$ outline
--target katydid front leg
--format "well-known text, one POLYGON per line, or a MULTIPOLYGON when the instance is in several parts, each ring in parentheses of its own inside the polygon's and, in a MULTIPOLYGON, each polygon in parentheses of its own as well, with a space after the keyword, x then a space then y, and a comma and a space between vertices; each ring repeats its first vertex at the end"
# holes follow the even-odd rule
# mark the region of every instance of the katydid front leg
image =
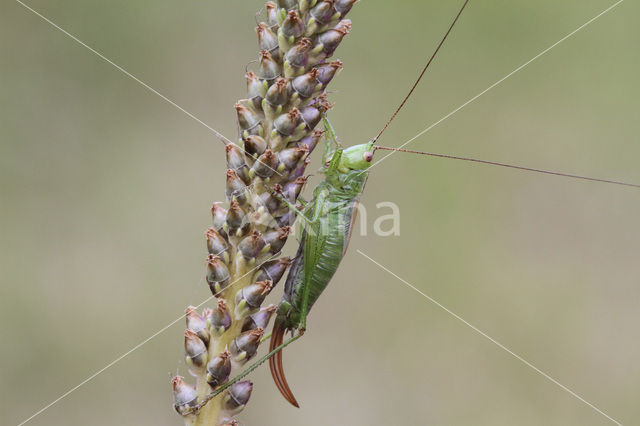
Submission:
POLYGON ((324 126, 325 130, 325 134, 328 138, 335 146, 336 148, 340 148, 341 144, 338 139, 335 130, 325 112, 322 119, 324 126))

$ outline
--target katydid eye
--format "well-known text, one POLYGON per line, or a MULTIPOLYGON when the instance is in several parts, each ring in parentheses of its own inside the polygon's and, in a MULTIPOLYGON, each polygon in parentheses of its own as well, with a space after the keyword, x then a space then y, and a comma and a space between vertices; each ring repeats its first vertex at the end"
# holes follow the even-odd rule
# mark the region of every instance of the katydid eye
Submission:
POLYGON ((373 153, 371 152, 365 152, 363 156, 364 160, 367 162, 371 162, 373 158, 373 153))

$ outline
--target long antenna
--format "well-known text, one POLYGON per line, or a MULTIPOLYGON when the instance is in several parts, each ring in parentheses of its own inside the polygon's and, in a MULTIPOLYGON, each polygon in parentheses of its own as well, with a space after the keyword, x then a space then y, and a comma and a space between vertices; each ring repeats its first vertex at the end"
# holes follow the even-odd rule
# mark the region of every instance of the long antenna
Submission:
POLYGON ((590 177, 547 170, 531 168, 504 163, 465 157, 419 151, 379 146, 376 146, 375 149, 401 152, 424 155, 428 156, 466 161, 490 165, 503 167, 539 173, 565 177, 584 180, 625 186, 637 188, 640 188, 640 184, 631 183, 599 178, 590 177))
POLYGON ((395 118, 412 94, 416 88, 430 65, 452 30, 465 8, 469 2, 469 0, 465 0, 465 1, 461 8, 443 37, 432 55, 424 67, 419 76, 415 82, 406 96, 382 129, 378 134, 378 135, 371 141, 375 143, 395 118))

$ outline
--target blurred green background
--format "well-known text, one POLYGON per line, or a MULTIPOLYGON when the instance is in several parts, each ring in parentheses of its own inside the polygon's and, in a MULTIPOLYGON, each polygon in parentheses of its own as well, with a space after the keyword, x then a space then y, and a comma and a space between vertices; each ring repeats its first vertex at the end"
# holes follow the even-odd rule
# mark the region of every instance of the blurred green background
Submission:
MULTIPOLYGON (((640 422, 640 229, 640 196, 637 190, 451 161, 398 154, 373 169, 363 201, 373 218, 376 202, 393 201, 402 209, 400 237, 355 236, 341 269, 311 315, 307 337, 285 352, 286 373, 303 408, 295 410, 278 395, 265 367, 256 372, 253 399, 241 418, 247 425, 605 425, 611 422, 358 254, 358 248, 624 424, 640 422)), ((224 150, 211 132, 15 2, 5 2, 1 13, 0 164, 2 243, 0 247, 1 424, 17 424, 179 316, 188 304, 197 304, 210 295, 201 278, 210 202, 223 199, 224 150)), ((408 147, 635 182, 639 182, 639 5, 628 0, 414 142, 408 147)), ((244 95, 244 66, 256 56, 254 13, 262 6, 261 0, 165 2, 139 1, 31 0, 28 4, 230 138, 236 135, 233 103, 244 95)), ((472 2, 412 100, 383 138, 386 145, 399 145, 614 3, 602 0, 472 2)), ((457 10, 460 2, 365 0, 349 14, 355 27, 338 52, 346 67, 332 85, 333 121, 343 141, 364 142, 376 133, 402 97, 457 10)), ((168 374, 184 370, 181 321, 30 422, 34 425, 181 425, 172 408, 168 374)))

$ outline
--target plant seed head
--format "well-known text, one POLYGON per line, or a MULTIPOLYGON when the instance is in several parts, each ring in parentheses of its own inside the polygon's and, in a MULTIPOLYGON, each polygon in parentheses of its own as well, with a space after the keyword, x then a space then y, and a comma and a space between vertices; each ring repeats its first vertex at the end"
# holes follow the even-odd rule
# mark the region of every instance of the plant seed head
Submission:
POLYGON ((259 47, 260 50, 272 51, 278 47, 278 39, 275 33, 265 23, 261 23, 255 29, 258 37, 259 47))
POLYGON ((184 333, 185 340, 184 341, 184 347, 188 365, 192 371, 192 374, 197 375, 199 371, 207 362, 207 349, 205 344, 198 336, 195 332, 187 328, 184 333))
POLYGON ((336 60, 331 62, 318 65, 316 69, 318 70, 317 79, 323 86, 327 86, 336 74, 341 71, 343 67, 343 63, 339 60, 336 60))
POLYGON ((295 168, 303 157, 305 155, 308 153, 307 147, 303 145, 285 149, 279 152, 278 155, 279 164, 283 166, 285 170, 291 170, 295 168))
POLYGON ((292 84, 292 88, 303 98, 310 98, 314 93, 318 85, 318 71, 316 68, 312 68, 310 71, 304 74, 293 79, 292 84))
POLYGON ((230 328, 232 321, 231 315, 229 311, 226 303, 224 299, 218 299, 216 307, 212 312, 211 316, 209 320, 209 325, 211 330, 211 334, 218 335, 224 332, 230 328))
POLYGON ((318 43, 322 46, 321 48, 327 58, 332 55, 339 45, 344 37, 350 32, 352 25, 350 20, 343 20, 334 28, 327 31, 323 33, 318 36, 318 43))
POLYGON ((258 156, 262 154, 267 148, 267 144, 265 140, 261 137, 257 135, 250 135, 244 140, 246 152, 251 155, 258 156))
POLYGON ((300 18, 300 16, 296 10, 290 10, 287 14, 287 16, 283 22, 280 30, 283 36, 296 39, 304 34, 304 28, 305 30, 304 22, 300 18))
POLYGON ((252 358, 256 353, 261 340, 264 334, 264 330, 261 328, 256 328, 242 333, 231 343, 231 353, 237 361, 243 363, 252 358))
POLYGON ((252 382, 248 381, 239 381, 230 387, 227 391, 229 398, 225 400, 225 408, 229 410, 237 411, 243 408, 248 402, 250 398, 252 392, 253 386, 252 382))
POLYGON ((276 4, 272 1, 268 1, 265 5, 266 10, 267 22, 271 27, 277 27, 278 25, 277 14, 277 8, 276 4))
POLYGON ((297 4, 297 0, 278 0, 278 5, 282 8, 286 10, 292 9, 298 6, 297 4))
POLYGON ((207 381, 212 388, 216 387, 227 381, 230 375, 232 367, 230 359, 231 355, 229 351, 226 350, 217 356, 209 361, 206 367, 207 375, 207 381))
POLYGON ((276 229, 278 230, 268 232, 263 235, 263 239, 265 243, 269 246, 269 251, 272 255, 280 252, 286 242, 287 238, 290 233, 291 229, 288 225, 283 227, 276 229))
POLYGON ((334 7, 338 13, 340 13, 341 17, 344 17, 350 11, 354 4, 358 2, 360 0, 336 0, 334 6, 334 7))
POLYGON ((265 245, 265 242, 260 233, 255 229, 250 235, 241 240, 238 245, 238 249, 247 260, 254 259, 260 254, 265 245))
POLYGON ((299 68, 304 68, 308 61, 312 41, 308 38, 302 38, 286 53, 285 58, 289 63, 292 67, 299 68))
POLYGON ((201 316, 196 312, 195 307, 189 306, 185 311, 186 324, 187 328, 193 331, 208 348, 210 339, 210 335, 209 333, 206 319, 201 316))
POLYGON ((279 64, 273 57, 270 52, 266 50, 260 51, 259 66, 260 71, 259 76, 261 79, 272 80, 280 75, 281 69, 279 64))
POLYGON ((273 287, 271 280, 265 280, 256 282, 245 287, 238 291, 236 298, 236 304, 246 306, 249 310, 254 310, 258 309, 273 287))
POLYGON ((318 143, 322 138, 325 132, 321 130, 315 130, 309 134, 299 141, 297 142, 298 146, 305 145, 309 153, 310 153, 314 150, 318 143))
POLYGON ((230 206, 225 219, 226 223, 230 230, 234 230, 238 229, 244 225, 245 213, 240 207, 239 202, 233 199, 230 203, 230 206))
POLYGON ((286 136, 290 136, 295 130, 299 122, 300 116, 300 111, 296 108, 292 108, 289 112, 279 115, 275 120, 273 124, 274 128, 281 134, 286 136))
POLYGON ((246 197, 247 187, 243 180, 239 176, 235 169, 227 169, 226 174, 226 195, 229 200, 237 199, 240 203, 244 204, 247 199, 246 197))
POLYGON ((252 168, 253 173, 258 176, 264 179, 269 177, 273 175, 278 165, 278 160, 275 154, 268 148, 263 154, 258 157, 252 168))
POLYGON ((331 20, 335 13, 334 5, 335 1, 333 0, 325 0, 317 3, 316 6, 312 8, 310 14, 312 17, 323 25, 327 25, 331 20))
POLYGON ((246 130, 251 129, 258 125, 261 121, 260 117, 256 112, 239 102, 234 105, 237 115, 238 123, 241 129, 246 130))
POLYGON ((322 118, 322 112, 319 104, 318 107, 314 106, 307 106, 302 109, 301 114, 302 118, 306 125, 308 129, 312 129, 319 123, 322 118))
POLYGON ((268 280, 272 281, 274 286, 280 281, 290 264, 292 260, 288 257, 283 257, 278 259, 269 261, 262 264, 259 270, 254 279, 254 281, 261 281, 268 280))
POLYGON ((265 96, 266 91, 261 81, 255 73, 249 70, 245 75, 247 83, 247 87, 248 97, 252 99, 258 97, 256 98, 261 98, 265 96))
POLYGON ((286 79, 278 77, 272 86, 268 90, 265 96, 265 100, 269 103, 274 106, 281 106, 286 104, 288 100, 288 84, 286 79))
POLYGON ((194 407, 197 403, 197 394, 194 388, 184 382, 183 377, 179 376, 174 376, 171 381, 174 399, 174 407, 179 414, 184 415, 188 414, 190 412, 190 408, 194 407))
POLYGON ((209 253, 223 257, 224 253, 227 253, 229 247, 226 239, 217 231, 213 228, 208 228, 205 232, 205 237, 207 244, 207 248, 209 253))
POLYGON ((215 283, 220 283, 228 280, 230 276, 229 271, 227 266, 220 257, 209 253, 206 263, 207 267, 207 272, 206 276, 207 282, 211 285, 215 283))
POLYGON ((276 305, 272 304, 262 308, 254 314, 246 318, 242 328, 243 332, 253 329, 258 328, 266 329, 268 327, 270 319, 277 309, 276 305))
POLYGON ((245 162, 243 153, 241 148, 234 144, 227 144, 225 147, 228 168, 233 169, 237 171, 245 166, 245 162))
POLYGON ((304 173, 307 167, 311 160, 310 157, 307 156, 302 163, 303 164, 299 164, 297 168, 289 175, 289 179, 296 179, 296 178, 304 176, 304 173))

